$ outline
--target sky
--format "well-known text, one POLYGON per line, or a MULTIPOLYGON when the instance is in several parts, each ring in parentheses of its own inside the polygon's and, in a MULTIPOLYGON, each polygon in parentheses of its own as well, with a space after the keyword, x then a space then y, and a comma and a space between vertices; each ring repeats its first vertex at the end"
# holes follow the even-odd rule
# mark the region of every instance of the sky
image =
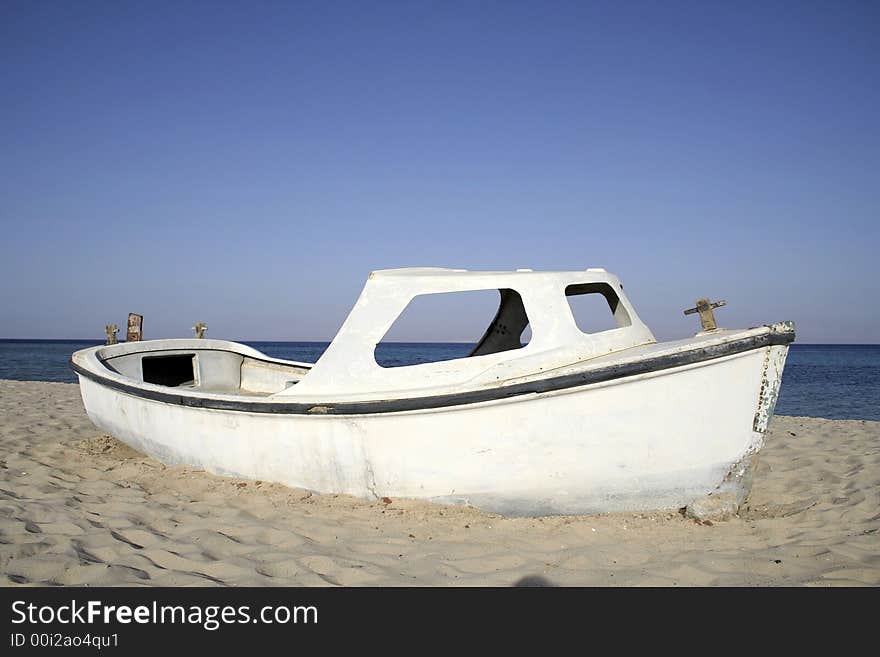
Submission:
MULTIPOLYGON (((371 270, 407 266, 555 270, 603 267, 619 275, 641 319, 662 339, 685 337, 699 329, 696 317, 681 314, 701 295, 729 302, 715 313, 722 326, 739 327, 794 319, 800 343, 878 343, 880 330, 880 4, 873 2, 258 2, 56 2, 3 0, 0 17, 0 338, 102 338, 105 323, 124 325, 127 312, 142 313, 146 338, 188 336, 195 321, 207 323, 209 337, 243 340, 330 340, 344 320, 371 270)), ((396 338, 415 341, 467 340, 478 312, 469 306, 396 338)))

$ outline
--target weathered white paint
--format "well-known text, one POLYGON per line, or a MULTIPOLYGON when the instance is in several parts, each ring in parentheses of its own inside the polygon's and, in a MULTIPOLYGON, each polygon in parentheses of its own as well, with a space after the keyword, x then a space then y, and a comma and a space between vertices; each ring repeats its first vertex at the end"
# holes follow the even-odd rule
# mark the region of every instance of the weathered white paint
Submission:
POLYGON ((766 431, 775 409, 776 402, 778 398, 784 366, 788 350, 787 346, 775 346, 768 349, 766 354, 762 373, 758 404, 753 425, 754 430, 762 433, 766 431))
MULTIPOLYGON (((428 410, 350 415, 256 413, 197 408, 151 400, 79 377, 86 412, 96 425, 130 445, 167 463, 189 464, 213 472, 362 497, 405 497, 460 503, 509 514, 581 513, 676 508, 718 488, 734 466, 759 449, 779 387, 787 346, 770 346, 680 367, 557 391, 428 410)), ((209 388, 172 388, 175 394, 203 399, 325 404, 370 398, 369 385, 376 386, 372 400, 481 389, 600 368, 766 334, 778 326, 702 334, 686 340, 657 344, 619 291, 632 325, 587 337, 576 328, 563 292, 566 284, 596 280, 619 282, 605 271, 537 273, 533 272, 473 273, 421 270, 374 274, 335 341, 310 372, 308 364, 269 359, 250 347, 217 340, 165 340, 98 347, 77 352, 72 359, 80 367, 143 390, 168 391, 166 387, 139 382, 131 359, 158 349, 195 354, 200 368, 218 355, 240 359, 241 367, 225 393, 214 390, 205 376, 196 377, 209 388), (512 288, 521 293, 534 329, 531 343, 524 349, 440 363, 389 369, 376 367, 372 348, 415 294, 446 289, 451 285, 461 289, 512 288), (127 374, 108 370, 104 362, 128 362, 127 374), (284 389, 287 379, 300 381, 284 389)))

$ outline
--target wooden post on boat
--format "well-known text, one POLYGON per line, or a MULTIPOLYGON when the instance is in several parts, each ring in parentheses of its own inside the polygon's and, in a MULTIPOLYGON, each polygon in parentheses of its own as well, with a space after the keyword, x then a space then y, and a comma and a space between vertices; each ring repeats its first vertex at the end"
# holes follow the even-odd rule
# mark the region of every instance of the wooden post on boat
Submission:
POLYGON ((195 333, 195 337, 199 339, 203 339, 206 332, 208 328, 208 326, 202 322, 197 322, 192 328, 195 333))
POLYGON ((143 316, 135 313, 129 313, 128 318, 127 338, 126 338, 127 342, 141 341, 143 338, 142 330, 143 316))
POLYGON ((110 345, 117 344, 118 341, 117 338, 118 327, 112 323, 105 326, 106 341, 105 345, 110 345))
POLYGON ((703 332, 709 332, 717 330, 717 326, 713 310, 716 308, 726 305, 726 301, 722 300, 717 302, 710 302, 709 298, 698 298, 695 307, 683 311, 685 315, 699 313, 703 332))

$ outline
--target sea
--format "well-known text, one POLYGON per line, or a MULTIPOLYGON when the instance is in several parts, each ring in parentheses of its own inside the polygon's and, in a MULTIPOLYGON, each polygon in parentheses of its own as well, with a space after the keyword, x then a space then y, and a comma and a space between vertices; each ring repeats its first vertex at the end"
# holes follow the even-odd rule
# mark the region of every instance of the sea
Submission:
MULTIPOLYGON (((782 387, 776 409, 776 414, 841 419, 880 420, 880 345, 832 345, 795 343, 791 346, 784 371, 782 387)), ((103 343, 101 341, 0 339, 0 379, 64 382, 75 383, 76 377, 68 365, 71 352, 103 343)), ((462 343, 379 343, 376 354, 377 361, 384 366, 398 366, 465 357, 474 345, 462 343)), ((327 342, 256 342, 243 342, 272 357, 314 363, 328 346, 327 342)))

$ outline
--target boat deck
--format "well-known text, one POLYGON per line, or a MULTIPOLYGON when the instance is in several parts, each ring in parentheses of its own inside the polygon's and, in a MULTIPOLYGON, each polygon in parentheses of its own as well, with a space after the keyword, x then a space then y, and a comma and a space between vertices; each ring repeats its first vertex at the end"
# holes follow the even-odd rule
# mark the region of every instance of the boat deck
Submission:
POLYGON ((222 388, 214 387, 207 389, 191 384, 187 384, 174 387, 187 390, 224 394, 239 395, 249 397, 254 397, 261 398, 270 396, 273 393, 260 391, 256 391, 238 387, 234 387, 222 388))

